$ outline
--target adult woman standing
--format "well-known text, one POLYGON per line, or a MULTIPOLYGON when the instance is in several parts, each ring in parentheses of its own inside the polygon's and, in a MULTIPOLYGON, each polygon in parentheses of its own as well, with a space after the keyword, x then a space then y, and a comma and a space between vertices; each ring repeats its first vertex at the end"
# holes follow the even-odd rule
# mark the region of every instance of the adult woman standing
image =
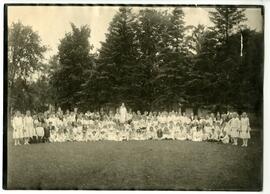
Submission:
POLYGON ((119 120, 120 124, 124 124, 126 122, 127 116, 127 110, 124 103, 122 103, 122 105, 120 107, 119 112, 120 116, 119 120))

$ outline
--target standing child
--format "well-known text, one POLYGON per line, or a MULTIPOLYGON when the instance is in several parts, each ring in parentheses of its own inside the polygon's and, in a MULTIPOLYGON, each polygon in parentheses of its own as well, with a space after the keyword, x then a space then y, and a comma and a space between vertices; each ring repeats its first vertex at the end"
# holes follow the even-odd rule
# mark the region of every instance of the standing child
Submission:
POLYGON ((34 118, 34 123, 36 131, 37 137, 37 143, 41 143, 44 135, 44 130, 41 123, 38 119, 37 117, 35 120, 34 118))
POLYGON ((23 119, 21 115, 20 111, 16 111, 14 118, 12 120, 13 136, 13 138, 15 142, 15 146, 20 145, 20 139, 24 138, 23 137, 23 119))
POLYGON ((248 118, 246 113, 244 112, 243 112, 240 122, 241 123, 240 134, 240 138, 242 138, 243 142, 242 148, 243 147, 247 147, 248 145, 247 146, 248 142, 248 139, 250 139, 250 127, 249 118, 248 118))
POLYGON ((33 117, 32 119, 31 113, 28 109, 26 112, 26 114, 23 121, 24 121, 24 135, 25 139, 24 144, 29 144, 30 139, 32 141, 33 141, 33 137, 36 136, 36 130, 35 132, 33 117))
POLYGON ((233 113, 233 118, 231 120, 231 133, 230 133, 233 140, 233 145, 237 145, 237 142, 239 137, 240 125, 241 127, 240 121, 238 117, 238 114, 237 113, 233 113))
POLYGON ((52 122, 49 122, 48 126, 46 128, 45 126, 44 135, 44 142, 50 142, 50 139, 51 131, 54 131, 54 126, 52 126, 52 122))

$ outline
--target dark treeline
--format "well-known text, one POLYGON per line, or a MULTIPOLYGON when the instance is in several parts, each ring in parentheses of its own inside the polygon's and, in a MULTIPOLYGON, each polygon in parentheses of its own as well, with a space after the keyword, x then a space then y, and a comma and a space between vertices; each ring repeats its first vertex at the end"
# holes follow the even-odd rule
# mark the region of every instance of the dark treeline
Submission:
POLYGON ((243 9, 220 7, 209 13, 210 20, 214 23, 214 27, 196 26, 185 26, 183 10, 179 7, 166 11, 160 11, 156 9, 142 9, 137 13, 132 12, 132 8, 122 7, 111 21, 106 37, 98 52, 92 52, 93 47, 89 41, 91 30, 88 26, 78 27, 71 23, 72 31, 68 33, 61 39, 58 49, 58 53, 46 64, 42 63, 42 57, 47 48, 41 45, 38 34, 20 23, 14 23, 9 27, 8 42, 9 51, 8 56, 9 62, 8 66, 10 105, 13 109, 25 110, 31 108, 41 112, 50 104, 66 109, 77 107, 81 110, 96 110, 102 107, 115 107, 124 102, 131 108, 137 110, 169 110, 177 108, 181 105, 196 108, 206 107, 214 111, 223 111, 229 108, 239 109, 251 112, 261 113, 263 88, 263 78, 264 38, 262 32, 253 31, 243 24, 246 19, 243 9), (41 75, 33 82, 29 75, 32 71, 41 75))

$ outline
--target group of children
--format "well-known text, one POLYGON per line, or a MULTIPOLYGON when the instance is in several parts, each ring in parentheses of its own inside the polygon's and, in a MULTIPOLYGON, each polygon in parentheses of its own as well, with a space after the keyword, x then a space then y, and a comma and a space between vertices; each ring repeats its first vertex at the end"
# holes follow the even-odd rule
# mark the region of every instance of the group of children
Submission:
POLYGON ((47 111, 43 113, 32 115, 30 111, 26 111, 26 114, 24 115, 17 111, 11 120, 13 131, 13 138, 16 145, 46 142, 62 142, 75 141, 82 142, 106 140, 117 141, 144 140, 175 140, 206 141, 213 141, 225 143, 232 143, 236 146, 239 138, 243 140, 242 146, 247 147, 250 136, 250 130, 249 119, 244 111, 240 116, 236 113, 218 114, 214 115, 213 113, 200 117, 192 113, 188 115, 178 112, 144 112, 142 115, 139 110, 137 113, 133 112, 128 112, 126 122, 119 122, 119 111, 106 113, 102 112, 92 112, 88 111, 84 114, 80 113, 76 110, 72 112, 68 111, 64 114, 60 107, 56 113, 47 111))

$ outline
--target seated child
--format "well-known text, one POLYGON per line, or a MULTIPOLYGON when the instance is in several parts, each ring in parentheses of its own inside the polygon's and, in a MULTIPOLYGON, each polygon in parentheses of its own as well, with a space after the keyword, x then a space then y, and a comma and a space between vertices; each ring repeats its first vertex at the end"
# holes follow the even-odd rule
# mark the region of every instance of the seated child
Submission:
POLYGON ((122 141, 121 135, 119 130, 116 130, 114 138, 115 141, 122 141))
POLYGON ((141 131, 140 136, 140 140, 148 140, 147 133, 146 129, 145 129, 141 131))
POLYGON ((189 126, 191 127, 190 131, 193 136, 193 133, 197 132, 197 128, 198 128, 196 124, 193 124, 189 126))
POLYGON ((154 127, 152 126, 150 126, 149 130, 147 132, 147 139, 150 140, 156 139, 156 134, 154 130, 154 127))
POLYGON ((192 134, 191 127, 188 125, 186 125, 186 139, 188 140, 192 140, 193 132, 192 134))
POLYGON ((106 140, 106 133, 104 129, 101 129, 100 133, 99 140, 106 140))
POLYGON ((202 141, 203 134, 201 128, 198 128, 197 131, 193 132, 192 141, 202 141))
POLYGON ((94 130, 92 131, 91 140, 94 141, 99 141, 100 139, 99 135, 97 131, 98 130, 94 130))
POLYGON ((138 129, 134 131, 134 140, 141 140, 141 131, 138 129))
POLYGON ((55 130, 50 133, 49 142, 57 142, 57 132, 55 130))
POLYGON ((186 129, 182 126, 180 126, 180 128, 179 135, 177 139, 182 141, 187 139, 187 134, 186 129))
POLYGON ((209 138, 209 134, 205 132, 204 128, 203 127, 202 134, 202 141, 207 141, 209 138))
POLYGON ((157 126, 156 127, 157 131, 156 129, 157 135, 157 139, 159 139, 159 140, 163 138, 163 132, 161 128, 157 126))
POLYGON ((114 124, 108 124, 107 129, 107 140, 114 141, 115 139, 115 130, 116 130, 113 125, 114 124))
POLYGON ((215 132, 215 128, 213 128, 212 127, 211 132, 209 135, 208 141, 210 142, 214 142, 219 141, 219 137, 216 131, 215 132))
POLYGON ((74 122, 73 127, 71 131, 71 138, 70 136, 71 141, 77 141, 77 137, 78 133, 77 134, 78 129, 76 124, 74 122))
POLYGON ((212 128, 212 132, 213 136, 212 134, 212 139, 215 141, 220 141, 219 134, 220 136, 220 131, 219 131, 214 128, 213 130, 212 128))
POLYGON ((66 142, 66 135, 64 131, 62 131, 59 135, 59 142, 66 142))
POLYGON ((204 130, 205 132, 208 136, 210 138, 212 132, 212 128, 209 123, 206 123, 204 126, 204 130))
POLYGON ((230 140, 230 138, 227 132, 225 130, 222 134, 221 132, 220 140, 223 142, 221 143, 228 144, 230 140))
POLYGON ((91 126, 88 126, 88 128, 86 134, 86 142, 92 141, 92 130, 91 126))
POLYGON ((172 138, 172 136, 168 127, 166 126, 165 126, 163 131, 163 135, 162 139, 167 140, 171 140, 172 138))
POLYGON ((78 142, 83 141, 83 127, 80 121, 77 126, 76 135, 76 141, 80 141, 78 142))
POLYGON ((87 141, 87 125, 85 124, 83 124, 82 129, 82 137, 83 141, 87 141))

